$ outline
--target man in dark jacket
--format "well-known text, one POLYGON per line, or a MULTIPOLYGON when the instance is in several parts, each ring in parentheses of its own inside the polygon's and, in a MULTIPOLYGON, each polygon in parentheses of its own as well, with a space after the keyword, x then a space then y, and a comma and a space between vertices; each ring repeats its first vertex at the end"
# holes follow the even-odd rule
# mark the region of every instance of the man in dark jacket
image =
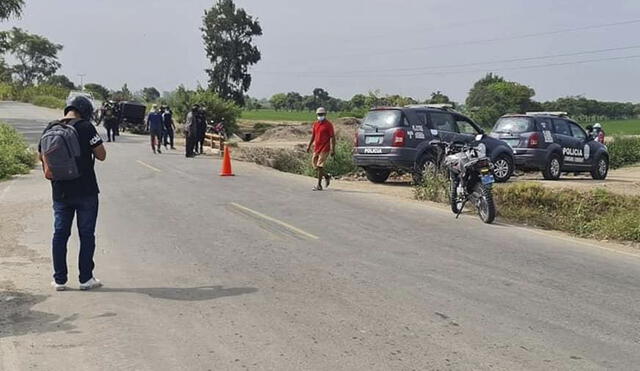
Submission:
POLYGON ((174 141, 175 125, 172 117, 172 113, 171 109, 166 105, 163 110, 162 119, 163 117, 164 132, 163 137, 165 149, 167 149, 169 144, 171 149, 175 149, 174 145, 174 141))
POLYGON ((197 139, 197 115, 199 111, 199 105, 196 104, 192 106, 191 110, 186 116, 184 128, 186 141, 186 158, 194 157, 194 149, 195 143, 197 139))
MULTIPOLYGON (((103 284, 93 276, 95 244, 95 230, 98 213, 98 198, 99 190, 94 169, 95 158, 103 162, 106 157, 106 150, 102 139, 90 121, 93 113, 93 108, 91 103, 86 97, 78 96, 71 101, 64 110, 64 117, 60 121, 73 127, 77 133, 78 140, 80 147, 80 155, 76 160, 80 176, 72 180, 55 180, 51 181, 54 216, 54 233, 52 243, 52 249, 54 272, 52 286, 58 291, 66 290, 68 272, 66 259, 67 251, 67 243, 70 236, 74 217, 77 217, 77 224, 80 242, 79 263, 79 278, 81 290, 87 290, 99 287, 103 284)), ((44 165, 46 154, 42 153, 39 146, 40 158, 44 165)))
POLYGON ((205 141, 207 125, 206 116, 206 111, 205 107, 200 107, 200 108, 196 115, 197 117, 197 127, 195 149, 195 153, 203 154, 204 152, 203 146, 205 141))

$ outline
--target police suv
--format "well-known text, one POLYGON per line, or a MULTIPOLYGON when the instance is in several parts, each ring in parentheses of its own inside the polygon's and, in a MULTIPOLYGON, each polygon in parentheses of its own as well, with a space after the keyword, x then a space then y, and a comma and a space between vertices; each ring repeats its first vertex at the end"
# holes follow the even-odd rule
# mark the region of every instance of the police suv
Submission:
POLYGON ((544 178, 550 180, 558 180, 563 172, 579 173, 589 171, 594 179, 605 179, 609 169, 609 155, 606 146, 598 142, 588 135, 582 127, 568 117, 566 112, 530 112, 523 114, 505 115, 497 121, 490 135, 509 144, 513 150, 516 167, 523 170, 538 170, 542 171, 544 178))
MULTIPOLYGON (((479 134, 484 134, 483 130, 469 118, 452 110, 450 105, 413 105, 405 107, 384 107, 372 109, 366 116, 356 134, 354 160, 356 165, 364 169, 369 180, 375 183, 384 183, 392 171, 396 170, 412 173, 415 182, 420 182, 429 163, 435 164, 437 157, 433 143, 442 141, 449 143, 472 143, 479 134)), ((503 183, 510 178, 514 170, 514 158, 511 148, 505 143, 498 139, 483 135, 480 141, 492 161, 495 180, 503 183)))

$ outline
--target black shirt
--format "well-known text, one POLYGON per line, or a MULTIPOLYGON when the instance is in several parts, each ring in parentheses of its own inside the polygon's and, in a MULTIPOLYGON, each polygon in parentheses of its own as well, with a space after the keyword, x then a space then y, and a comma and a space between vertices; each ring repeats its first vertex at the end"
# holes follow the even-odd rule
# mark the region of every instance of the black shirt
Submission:
POLYGON ((73 125, 77 132, 81 151, 81 155, 76 159, 81 176, 77 179, 65 181, 51 181, 53 201, 61 201, 76 197, 91 196, 99 194, 99 190, 96 175, 94 170, 95 158, 94 159, 93 149, 104 143, 97 131, 89 121, 83 120, 77 122, 73 125))

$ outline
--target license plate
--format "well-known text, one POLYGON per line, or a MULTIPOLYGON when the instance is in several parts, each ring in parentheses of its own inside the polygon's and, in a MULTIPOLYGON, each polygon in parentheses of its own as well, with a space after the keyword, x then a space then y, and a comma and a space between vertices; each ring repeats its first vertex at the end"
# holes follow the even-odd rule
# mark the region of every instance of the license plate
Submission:
POLYGON ((493 184, 495 181, 494 176, 490 174, 488 175, 483 175, 481 179, 482 180, 482 184, 485 185, 493 184))
POLYGON ((369 145, 373 145, 382 144, 383 140, 383 137, 379 136, 367 136, 365 139, 365 144, 369 145))

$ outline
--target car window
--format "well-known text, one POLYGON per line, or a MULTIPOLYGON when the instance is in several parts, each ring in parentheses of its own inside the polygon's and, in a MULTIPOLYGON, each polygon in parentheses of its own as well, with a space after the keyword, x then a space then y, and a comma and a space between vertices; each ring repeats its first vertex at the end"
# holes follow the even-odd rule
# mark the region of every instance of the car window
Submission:
POLYGON ((524 133, 534 131, 534 127, 532 118, 527 117, 501 117, 497 122, 493 129, 493 133, 524 133))
POLYGON ((383 129, 387 129, 399 126, 402 122, 402 112, 397 110, 381 110, 377 111, 370 111, 362 122, 362 126, 366 126, 374 128, 383 129))
POLYGON ((553 122, 555 129, 555 133, 561 135, 572 136, 568 123, 565 120, 555 119, 554 118, 553 122))
POLYGON ((420 125, 426 126, 428 122, 427 116, 427 112, 423 111, 417 111, 416 114, 418 118, 418 123, 419 121, 420 125))
POLYGON ((471 123, 466 120, 459 118, 458 118, 456 123, 458 128, 459 133, 466 134, 470 134, 475 135, 479 134, 479 133, 476 129, 471 123))
POLYGON ((431 118, 434 128, 438 130, 450 132, 455 132, 456 130, 453 115, 446 113, 431 113, 431 118))
POLYGON ((569 124, 571 128, 571 132, 572 132, 574 138, 577 138, 582 140, 586 140, 587 137, 585 131, 578 125, 574 123, 570 122, 569 124))
POLYGON ((546 131, 551 131, 553 126, 552 125, 552 120, 547 118, 542 118, 538 119, 538 124, 541 130, 546 131))

